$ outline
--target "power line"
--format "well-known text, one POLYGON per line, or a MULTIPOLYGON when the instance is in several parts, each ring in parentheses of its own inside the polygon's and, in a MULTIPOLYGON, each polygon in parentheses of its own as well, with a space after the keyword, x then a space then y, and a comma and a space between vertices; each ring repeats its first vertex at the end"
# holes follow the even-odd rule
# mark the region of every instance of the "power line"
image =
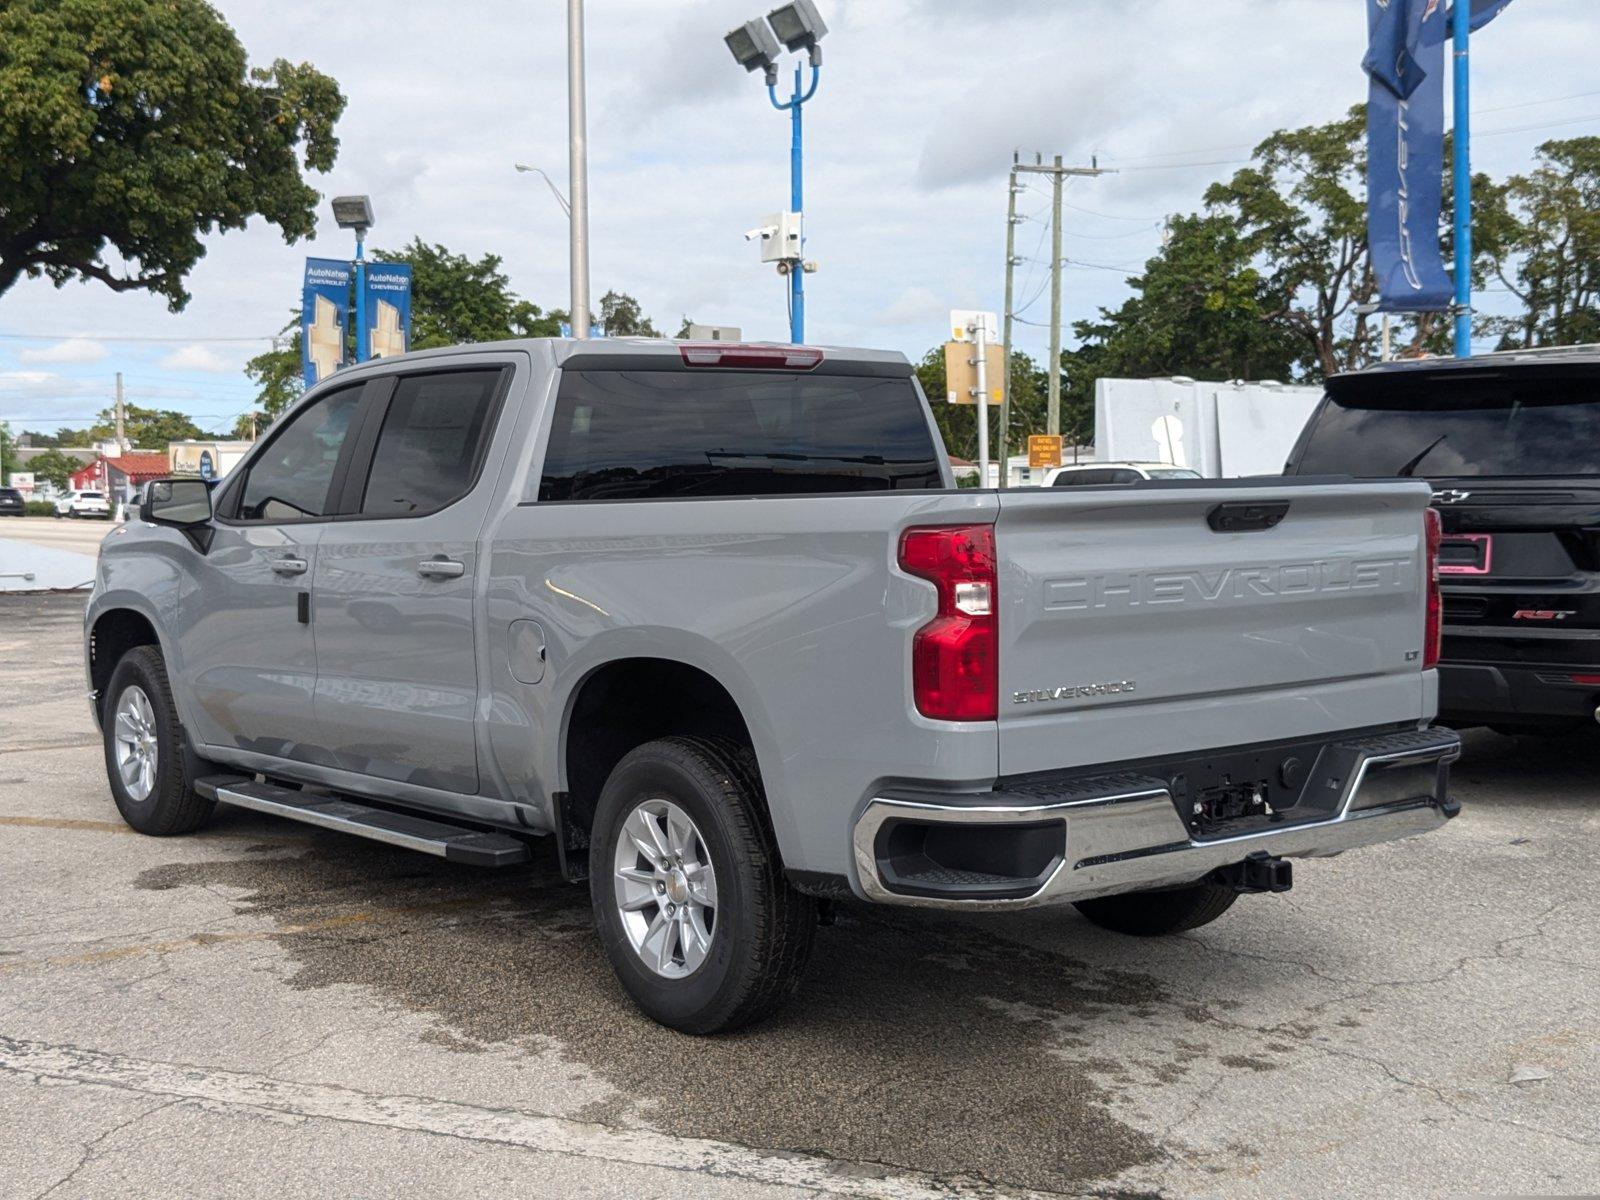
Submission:
POLYGON ((192 337, 141 335, 117 335, 96 333, 90 334, 80 333, 61 333, 39 334, 0 333, 0 339, 27 341, 64 341, 85 340, 107 342, 187 344, 192 343, 236 343, 274 341, 277 335, 261 335, 230 337, 218 337, 206 336, 192 337))

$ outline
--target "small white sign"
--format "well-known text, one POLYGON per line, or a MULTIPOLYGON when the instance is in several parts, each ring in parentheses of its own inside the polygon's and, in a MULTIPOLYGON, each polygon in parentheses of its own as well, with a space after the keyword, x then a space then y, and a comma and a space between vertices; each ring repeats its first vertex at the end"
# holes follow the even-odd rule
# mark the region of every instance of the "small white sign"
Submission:
POLYGON ((9 486, 25 493, 30 493, 35 490, 35 477, 32 472, 14 471, 10 475, 9 486))
POLYGON ((996 313, 978 310, 950 310, 951 340, 964 342, 981 341, 997 345, 1000 340, 1000 325, 996 313))

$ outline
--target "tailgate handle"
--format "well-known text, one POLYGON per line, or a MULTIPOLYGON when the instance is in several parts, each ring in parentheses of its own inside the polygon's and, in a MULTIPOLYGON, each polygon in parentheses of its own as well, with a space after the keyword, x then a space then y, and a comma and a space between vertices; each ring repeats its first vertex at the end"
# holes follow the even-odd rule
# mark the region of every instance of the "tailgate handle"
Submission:
POLYGON ((1234 502, 1218 504, 1207 512, 1207 523, 1212 530, 1218 532, 1243 532, 1267 530, 1277 525, 1286 515, 1291 505, 1288 501, 1269 502, 1234 502))

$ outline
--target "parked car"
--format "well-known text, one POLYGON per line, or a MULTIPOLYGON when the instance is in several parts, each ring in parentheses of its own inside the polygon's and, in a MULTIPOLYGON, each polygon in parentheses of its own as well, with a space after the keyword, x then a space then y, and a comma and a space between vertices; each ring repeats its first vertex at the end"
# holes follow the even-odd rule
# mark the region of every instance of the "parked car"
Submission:
POLYGON ((1285 467, 1288 474, 1429 479, 1443 528, 1440 564, 1444 611, 1443 658, 1439 673, 1441 720, 1460 727, 1483 724, 1505 731, 1571 732, 1600 718, 1600 448, 1600 354, 1592 348, 1490 355, 1471 359, 1396 363, 1334 378, 1285 467))
POLYGON ((1160 463, 1120 462, 1093 462, 1068 465, 1053 469, 1046 474, 1041 487, 1091 486, 1135 483, 1147 480, 1200 479, 1201 475, 1191 469, 1160 463))
POLYGON ((1412 481, 1249 480, 1107 492, 958 490, 925 399, 904 356, 863 350, 609 339, 520 341, 408 354, 349 368, 304 395, 214 492, 197 479, 152 482, 137 520, 102 546, 86 620, 88 676, 113 798, 130 826, 153 835, 197 830, 221 801, 484 867, 526 862, 533 839, 549 835, 568 878, 587 879, 603 949, 638 1006, 663 1024, 702 1034, 755 1021, 793 991, 820 915, 835 898, 968 911, 1073 903, 1093 922, 1132 935, 1175 933, 1216 920, 1241 893, 1287 890, 1294 856, 1319 856, 1437 828, 1458 810, 1445 785, 1460 739, 1432 727, 1436 631, 1426 486, 1412 481))
POLYGON ((55 501, 55 517, 60 518, 87 518, 108 519, 111 515, 111 509, 104 491, 71 491, 55 501))
POLYGON ((26 509, 26 499, 20 490, 8 487, 0 487, 0 516, 12 516, 21 517, 25 515, 26 509))

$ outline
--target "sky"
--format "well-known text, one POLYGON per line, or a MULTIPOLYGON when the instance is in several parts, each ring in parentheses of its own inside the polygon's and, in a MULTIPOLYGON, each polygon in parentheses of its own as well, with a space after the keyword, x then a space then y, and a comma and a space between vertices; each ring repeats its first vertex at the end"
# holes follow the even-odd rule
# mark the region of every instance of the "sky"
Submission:
MULTIPOLYGON (((1242 166, 1256 142, 1276 129, 1330 121, 1365 97, 1363 3, 1349 0, 817 0, 829 27, 819 91, 805 108, 807 253, 820 267, 807 278, 808 341, 892 348, 916 357, 943 339, 947 310, 1002 308, 1007 168, 1015 151, 1118 172, 1070 181, 1066 191, 1064 325, 1125 297, 1125 281, 1158 247, 1163 217, 1197 210, 1205 186, 1242 166)), ((368 244, 395 249, 417 236, 466 255, 500 254, 515 291, 547 309, 568 304, 566 222, 543 182, 512 164, 538 164, 566 189, 565 0, 345 0, 217 0, 255 63, 307 59, 337 80, 348 100, 334 171, 310 180, 323 194, 370 193, 378 219, 368 244)), ((785 285, 742 235, 788 203, 788 116, 770 108, 760 79, 735 65, 721 35, 770 6, 762 0, 587 0, 592 292, 629 291, 668 333, 683 319, 740 327, 747 339, 786 339, 785 285)), ((266 222, 207 239, 184 312, 169 314, 164 300, 85 284, 24 281, 0 297, 0 416, 14 431, 86 424, 111 401, 115 372, 124 373, 128 403, 190 412, 202 427, 228 430, 256 393, 241 368, 289 319, 307 255, 348 257, 353 245, 322 204, 317 237, 290 245, 266 222)), ((1600 5, 1594 0, 1519 0, 1473 40, 1474 168, 1500 176, 1527 169, 1542 140, 1600 133, 1600 5)), ((1018 346, 1043 360, 1048 342, 1048 182, 1019 195, 1018 346)))

